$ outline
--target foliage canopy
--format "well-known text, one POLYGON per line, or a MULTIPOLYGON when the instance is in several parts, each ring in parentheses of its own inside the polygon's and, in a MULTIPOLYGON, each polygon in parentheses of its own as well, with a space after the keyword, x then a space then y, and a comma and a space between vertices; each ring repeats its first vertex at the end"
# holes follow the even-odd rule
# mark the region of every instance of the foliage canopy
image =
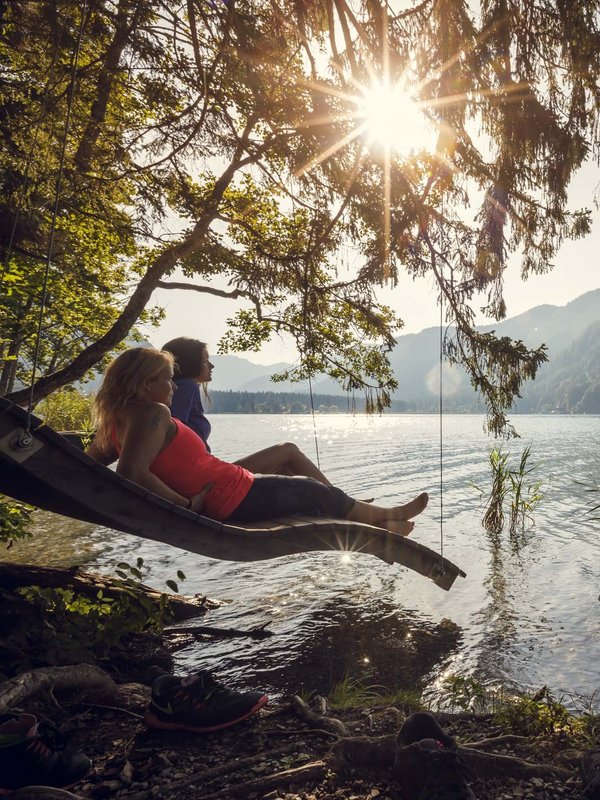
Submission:
POLYGON ((248 299, 248 308, 236 315, 222 348, 256 348, 281 329, 294 335, 301 357, 293 372, 298 376, 323 369, 350 390, 370 386, 373 408, 383 408, 396 384, 385 359, 402 324, 393 310, 375 301, 378 286, 397 283, 400 274, 432 276, 457 335, 445 342, 446 356, 463 364, 488 404, 490 430, 507 431, 506 415, 523 381, 533 377, 546 356, 544 350, 475 330, 473 305, 481 297, 491 320, 505 316, 502 285, 509 254, 519 252, 523 277, 548 270, 562 240, 583 235, 589 230, 589 211, 567 209, 567 186, 575 170, 597 152, 600 57, 599 3, 594 0, 481 0, 426 0, 389 5, 379 0, 102 0, 83 3, 72 0, 17 0, 4 6, 0 61, 0 131, 4 145, 0 158, 2 267, 0 341, 3 369, 0 390, 25 403, 28 390, 15 390, 15 376, 25 381, 37 349, 40 375, 32 391, 35 401, 82 376, 122 343, 135 325, 161 313, 148 307, 158 286, 248 299), (399 84, 409 93, 436 136, 432 148, 407 153, 368 141, 363 104, 373 85, 399 84), (340 274, 339 248, 352 252, 353 272, 340 274), (185 281, 173 281, 174 270, 182 269, 185 281), (41 308, 43 319, 39 344, 36 332, 41 308))

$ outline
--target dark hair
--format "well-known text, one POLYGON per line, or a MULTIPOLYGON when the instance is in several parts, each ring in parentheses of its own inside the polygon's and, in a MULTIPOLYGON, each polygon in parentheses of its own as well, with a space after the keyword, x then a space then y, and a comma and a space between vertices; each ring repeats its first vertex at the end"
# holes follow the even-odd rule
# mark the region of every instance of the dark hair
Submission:
POLYGON ((187 337, 178 337, 164 344, 162 350, 170 353, 175 357, 174 374, 174 378, 196 378, 202 372, 202 362, 207 350, 207 344, 198 340, 187 337))

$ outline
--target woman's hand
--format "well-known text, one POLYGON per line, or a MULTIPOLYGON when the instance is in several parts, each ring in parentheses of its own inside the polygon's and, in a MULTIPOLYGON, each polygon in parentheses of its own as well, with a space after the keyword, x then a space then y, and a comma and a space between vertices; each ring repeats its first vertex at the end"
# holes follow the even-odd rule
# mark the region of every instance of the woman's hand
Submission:
POLYGON ((204 503, 206 496, 211 490, 215 484, 212 482, 205 485, 201 491, 195 494, 190 498, 191 504, 188 509, 196 513, 200 513, 204 507, 204 503))

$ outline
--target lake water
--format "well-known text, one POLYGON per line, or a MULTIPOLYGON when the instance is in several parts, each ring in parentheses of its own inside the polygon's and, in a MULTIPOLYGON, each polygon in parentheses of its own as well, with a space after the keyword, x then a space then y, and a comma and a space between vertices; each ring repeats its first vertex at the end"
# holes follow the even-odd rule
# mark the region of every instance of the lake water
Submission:
MULTIPOLYGON (((188 594, 199 592, 224 602, 202 624, 246 629, 267 622, 275 635, 265 640, 240 639, 197 643, 176 654, 181 669, 213 668, 237 685, 260 687, 275 694, 304 689, 325 692, 346 674, 388 687, 428 686, 435 693, 448 675, 471 676, 486 684, 530 690, 544 686, 576 708, 600 688, 600 538, 600 524, 584 512, 600 497, 584 487, 600 479, 600 416, 520 416, 512 418, 522 438, 503 444, 516 460, 527 443, 532 445, 533 478, 543 481, 545 495, 518 548, 505 531, 495 542, 480 524, 484 506, 474 485, 490 487, 488 454, 495 442, 484 434, 482 416, 445 416, 443 423, 443 522, 440 526, 440 421, 433 415, 387 415, 380 417, 325 415, 316 418, 321 467, 333 482, 358 497, 374 497, 379 504, 401 503, 424 489, 431 493, 430 507, 418 518, 413 538, 446 555, 468 573, 446 593, 426 579, 399 566, 389 566, 370 556, 317 553, 255 563, 217 562, 106 529, 40 514, 35 542, 15 545, 10 558, 56 565, 80 561, 106 572, 122 559, 131 563, 140 555, 150 567, 146 582, 160 589, 181 568, 188 577, 179 590, 188 594)), ((212 452, 231 460, 278 441, 293 440, 314 458, 315 441, 312 418, 303 416, 213 415, 212 452)))

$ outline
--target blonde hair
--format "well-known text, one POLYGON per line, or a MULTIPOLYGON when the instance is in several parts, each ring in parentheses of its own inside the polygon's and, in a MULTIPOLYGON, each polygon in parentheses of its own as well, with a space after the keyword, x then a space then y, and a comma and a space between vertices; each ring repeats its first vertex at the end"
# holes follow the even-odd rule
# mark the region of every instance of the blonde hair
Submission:
POLYGON ((132 402, 140 399, 144 382, 157 376, 166 366, 173 367, 174 359, 171 353, 150 348, 137 347, 123 352, 109 365, 104 375, 102 384, 94 400, 93 415, 97 429, 96 442, 100 448, 107 447, 111 444, 111 429, 116 417, 132 402))

